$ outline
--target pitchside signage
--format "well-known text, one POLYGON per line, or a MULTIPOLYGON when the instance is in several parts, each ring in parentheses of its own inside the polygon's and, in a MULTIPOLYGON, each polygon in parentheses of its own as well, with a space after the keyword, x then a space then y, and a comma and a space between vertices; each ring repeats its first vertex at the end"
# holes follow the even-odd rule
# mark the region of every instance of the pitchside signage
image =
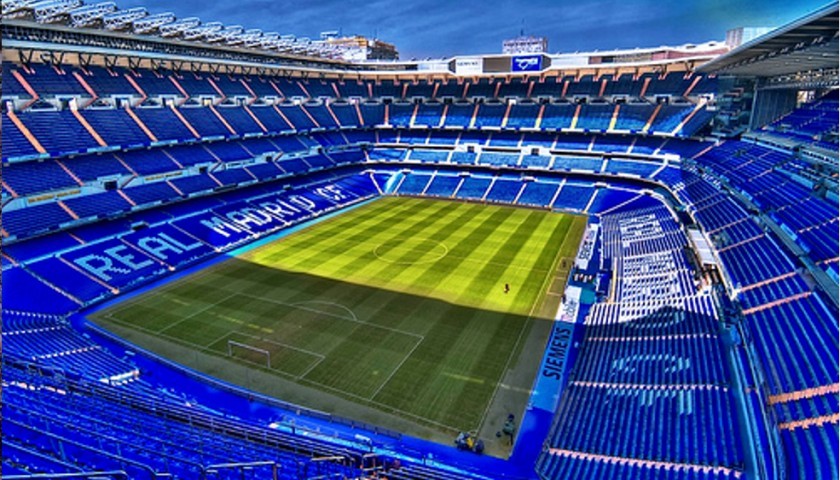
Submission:
POLYGON ((538 71, 542 70, 542 55, 528 55, 526 56, 515 56, 511 58, 511 72, 523 72, 538 71))

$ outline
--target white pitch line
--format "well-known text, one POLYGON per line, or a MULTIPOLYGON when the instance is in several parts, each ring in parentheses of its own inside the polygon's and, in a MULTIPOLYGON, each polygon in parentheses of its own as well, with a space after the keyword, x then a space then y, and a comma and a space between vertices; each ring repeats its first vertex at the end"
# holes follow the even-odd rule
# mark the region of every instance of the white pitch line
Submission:
POLYGON ((420 339, 402 360, 377 389, 369 398, 370 400, 374 399, 377 395, 391 379, 402 366, 411 356, 417 348, 423 341, 425 338, 420 339))
POLYGON ((303 372, 298 376, 296 378, 298 381, 302 379, 318 366, 318 365, 324 361, 326 357, 322 356, 319 358, 303 372))
MULTIPOLYGON (((496 387, 490 400, 487 405, 483 414, 477 430, 480 431, 494 402, 496 396, 504 378, 508 371, 510 363, 513 357, 514 352, 516 352, 519 344, 526 329, 527 322, 524 321, 516 341, 508 356, 505 366, 502 370, 499 378, 496 383, 496 387)), ((552 266, 556 268, 561 257, 563 246, 569 237, 567 235, 564 240, 558 248, 553 261, 552 266)), ((549 279, 554 280, 555 276, 546 275, 539 290, 548 293, 550 285, 546 285, 549 279)), ((539 302, 535 301, 529 312, 528 320, 533 321, 534 310, 539 302)))
POLYGON ((162 333, 183 322, 194 317, 211 309, 217 306, 223 302, 237 295, 237 293, 233 293, 213 303, 208 306, 197 311, 185 317, 180 320, 165 327, 156 333, 162 333))
MULTIPOLYGON (((317 358, 316 360, 309 365, 302 373, 293 377, 297 380, 300 380, 327 358, 322 354, 283 343, 245 333, 235 332, 230 335, 239 335, 270 343, 308 354, 317 358)), ((290 373, 277 370, 291 376, 293 376, 290 373)), ((278 369, 270 368, 274 371, 278 369)))
POLYGON ((207 350, 214 344, 232 335, 237 332, 231 331, 229 331, 215 339, 211 342, 207 344, 200 346, 201 349, 207 350))
POLYGON ((350 319, 344 316, 338 315, 320 310, 287 303, 243 293, 238 293, 237 295, 264 301, 270 303, 286 306, 314 313, 318 313, 323 315, 348 321, 371 327, 390 331, 417 338, 423 339, 426 338, 422 335, 394 328, 363 321, 350 319))
MULTIPOLYGON (((423 260, 423 259, 415 261, 392 261, 385 258, 378 253, 378 249, 384 246, 386 243, 398 241, 399 240, 388 240, 377 245, 372 249, 372 253, 379 259, 387 263, 390 263, 396 265, 408 265, 427 264, 436 262, 447 256, 450 250, 444 242, 428 239, 425 242, 432 242, 444 248, 443 253, 437 254, 437 256, 433 258, 423 260)), ((395 248, 406 248, 405 246, 401 245, 395 248)), ((407 249, 411 251, 411 248, 407 249)))
POLYGON ((232 334, 248 337, 262 341, 267 343, 271 343, 280 346, 306 353, 316 357, 325 358, 325 356, 316 352, 297 347, 280 342, 275 341, 264 337, 260 337, 253 335, 241 332, 235 332, 232 334))
POLYGON ((334 306, 343 309, 349 313, 352 317, 352 321, 362 323, 366 323, 360 321, 354 311, 348 307, 342 304, 334 302, 314 300, 306 301, 293 303, 288 305, 296 308, 302 305, 310 304, 314 304, 327 305, 334 306))
POLYGON ((330 390, 346 396, 358 399, 362 402, 378 406, 388 413, 393 413, 395 412, 404 416, 413 418, 429 424, 435 425, 456 432, 465 430, 463 427, 455 427, 438 422, 389 405, 354 394, 319 382, 308 379, 301 379, 302 382, 316 385, 326 390, 330 390))

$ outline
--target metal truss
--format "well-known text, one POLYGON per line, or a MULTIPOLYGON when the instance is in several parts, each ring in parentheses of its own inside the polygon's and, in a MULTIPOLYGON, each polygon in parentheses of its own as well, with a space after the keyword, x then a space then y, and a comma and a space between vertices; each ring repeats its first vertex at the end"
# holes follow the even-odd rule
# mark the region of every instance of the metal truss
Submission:
POLYGON ((168 24, 162 25, 159 28, 160 35, 167 38, 175 38, 181 36, 184 32, 199 26, 201 23, 199 19, 195 17, 187 17, 189 18, 180 19, 168 24))
POLYGON ((118 11, 104 16, 103 21, 104 27, 109 30, 124 30, 130 27, 133 22, 148 15, 148 11, 142 7, 137 7, 118 11))
POLYGON ((165 12, 148 16, 134 21, 133 24, 133 31, 138 34, 151 34, 156 32, 162 26, 174 22, 176 18, 175 14, 170 12, 165 12))
POLYGON ((70 12, 70 22, 71 26, 78 28, 95 26, 101 22, 104 15, 115 12, 117 8, 116 4, 112 2, 103 2, 95 4, 85 5, 75 9, 70 12))

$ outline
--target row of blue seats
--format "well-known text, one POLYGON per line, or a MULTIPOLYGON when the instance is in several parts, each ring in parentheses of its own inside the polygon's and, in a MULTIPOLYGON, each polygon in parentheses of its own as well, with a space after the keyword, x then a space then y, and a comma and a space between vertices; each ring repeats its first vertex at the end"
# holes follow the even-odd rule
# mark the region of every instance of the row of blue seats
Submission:
POLYGON ((469 96, 497 97, 510 97, 538 97, 581 96, 597 97, 618 95, 641 96, 644 90, 646 95, 675 95, 714 93, 717 88, 716 78, 675 72, 660 76, 649 72, 641 75, 623 74, 618 77, 608 74, 595 78, 591 75, 554 77, 503 80, 482 78, 477 81, 393 81, 308 79, 300 78, 244 76, 142 69, 108 68, 89 66, 84 68, 69 66, 55 67, 34 63, 22 66, 3 61, 4 85, 9 84, 8 91, 4 87, 4 95, 30 96, 10 72, 15 71, 40 95, 89 94, 74 73, 100 96, 113 95, 140 95, 135 83, 145 95, 182 95, 181 89, 191 96, 256 96, 293 98, 340 97, 442 98, 446 97, 461 98, 469 96))
POLYGON ((72 372, 102 381, 126 377, 136 371, 134 367, 104 352, 101 346, 78 334, 65 325, 60 324, 50 327, 22 330, 9 330, 6 324, 4 315, 4 354, 12 357, 34 362, 44 366, 59 368, 67 372, 72 372))
MULTIPOLYGON (((179 172, 170 170, 180 168, 174 163, 183 151, 173 155, 160 150, 149 150, 132 155, 132 163, 144 165, 143 169, 166 169, 170 174, 164 179, 97 193, 80 193, 71 197, 65 197, 60 201, 30 205, 24 208, 8 209, 3 211, 4 229, 8 234, 20 238, 58 227, 74 220, 70 212, 77 218, 106 217, 128 212, 137 206, 146 206, 173 201, 201 192, 208 192, 225 186, 244 185, 290 175, 304 174, 319 169, 360 162, 365 159, 359 150, 343 152, 334 158, 323 154, 299 158, 288 158, 236 167, 229 165, 218 168, 209 173, 191 174, 185 171, 179 172), (149 166, 142 163, 149 158, 149 166)), ((59 167, 44 167, 50 163, 27 163, 14 166, 13 183, 23 178, 34 178, 30 173, 59 167)), ((93 175, 97 167, 90 166, 101 159, 85 159, 80 165, 74 165, 75 160, 61 160, 62 168, 72 166, 93 175)), ((219 153, 221 145, 205 149, 201 146, 192 146, 193 150, 204 151, 199 155, 209 155, 212 150, 216 162, 225 157, 219 153)), ((124 166, 116 157, 102 156, 106 169, 111 161, 124 166)), ((132 179, 134 175, 123 175, 109 178, 126 182, 132 179)), ((59 189, 80 188, 77 182, 75 186, 65 185, 59 189)), ((40 188, 51 188, 42 183, 40 188)))
MULTIPOLYGON (((722 466, 739 470, 744 466, 733 393, 729 389, 730 378, 712 296, 696 294, 688 259, 681 253, 688 242, 678 222, 663 205, 654 207, 626 210, 601 217, 602 247, 600 251, 602 268, 619 268, 614 277, 619 284, 612 302, 595 304, 587 315, 579 352, 558 409, 546 447, 566 451, 560 457, 590 454, 624 459, 628 464, 632 459, 706 466, 722 466)), ((551 453, 544 451, 542 461, 548 464, 557 463, 551 453)), ((578 468, 595 468, 591 461, 581 463, 578 468)))
MULTIPOLYGON (((440 103, 418 104, 396 104, 389 105, 389 123, 396 127, 473 127, 477 128, 488 127, 510 129, 538 129, 546 130, 575 129, 594 132, 611 130, 639 133, 644 131, 653 132, 672 133, 694 110, 694 104, 675 105, 660 107, 650 104, 631 104, 615 105, 606 103, 600 104, 539 104, 519 103, 507 105, 503 103, 469 104, 444 104, 440 103)), ((689 136, 704 124, 697 115, 695 119, 696 128, 684 128, 679 132, 684 136, 689 136)), ((706 116, 705 123, 709 120, 706 116)))
POLYGON ((763 236, 719 252, 720 258, 736 289, 745 287, 790 274, 796 269, 790 259, 769 236, 763 236))
MULTIPOLYGON (((708 230, 717 229, 711 239, 721 248, 745 241, 743 245, 727 249, 719 255, 737 287, 757 282, 768 282, 739 293, 739 299, 743 308, 756 309, 745 316, 745 326, 754 342, 756 354, 755 361, 760 364, 771 394, 779 394, 837 383, 837 317, 827 309, 818 292, 812 293, 800 276, 792 274, 794 267, 769 234, 756 237, 757 229, 748 215, 731 200, 712 193, 713 189, 703 186, 693 197, 701 209, 696 216, 708 230), (769 308, 764 305, 779 301, 784 302, 769 308)), ((724 146, 709 151, 698 159, 701 164, 710 166, 725 177, 780 223, 793 229, 828 220, 831 209, 824 200, 811 197, 809 191, 773 170, 788 161, 784 154, 758 146, 728 141, 724 146), (793 207, 814 203, 813 208, 793 207)), ((820 465, 836 465, 825 462, 829 448, 824 444, 815 444, 806 438, 790 436, 789 430, 782 429, 782 434, 789 475, 799 478, 837 478, 836 468, 825 468, 815 475, 820 465)), ((802 406, 795 409, 786 402, 776 408, 786 413, 778 421, 809 418, 824 413, 837 414, 837 407, 829 403, 819 409, 814 401, 808 399, 799 401, 802 406)), ((698 176, 691 182, 695 187, 710 183, 698 176)), ((819 239, 830 249, 835 240, 819 239)), ((824 428, 811 427, 810 431, 820 431, 824 428)), ((692 196, 682 197, 690 203, 692 196)))
POLYGON ((837 423, 828 422, 820 426, 813 426, 806 428, 780 429, 783 446, 787 454, 786 458, 790 477, 806 480, 838 480, 838 462, 840 462, 840 454, 837 447, 840 442, 837 423))
POLYGON ((634 387, 628 386, 585 386, 573 381, 565 390, 556 417, 556 423, 547 443, 552 447, 593 454, 645 460, 715 466, 743 467, 743 456, 733 394, 725 389, 663 387, 659 386, 634 387))
MULTIPOLYGON (((424 195, 488 201, 500 203, 513 203, 530 206, 582 211, 588 206, 587 213, 602 214, 631 203, 638 204, 644 200, 644 196, 633 187, 619 186, 608 188, 594 189, 591 184, 570 182, 565 183, 561 189, 559 182, 552 180, 539 180, 532 182, 523 182, 517 177, 500 176, 495 180, 487 176, 471 176, 462 178, 444 174, 433 175, 423 172, 416 172, 406 176, 397 183, 397 193, 409 195, 424 195)), ((371 158, 375 160, 399 160, 405 154, 397 150, 379 149, 371 153, 371 158)), ((421 152, 421 158, 427 158, 424 151, 414 150, 411 155, 421 152)), ((442 158, 438 152, 433 153, 438 158, 442 158)))
MULTIPOLYGON (((17 119, 29 130, 45 153, 40 153, 11 120, 8 113, 3 115, 3 128, 10 133, 5 137, 3 160, 33 157, 71 155, 118 147, 122 149, 142 147, 157 142, 189 141, 271 135, 282 133, 305 132, 317 128, 350 128, 371 127, 385 124, 386 108, 393 110, 396 106, 364 105, 360 108, 361 120, 352 105, 307 105, 282 104, 277 106, 268 105, 200 107, 194 106, 175 109, 164 107, 139 107, 130 109, 84 109, 77 114, 95 130, 102 143, 89 132, 70 110, 27 111, 16 114, 17 119), (348 123, 337 124, 328 108, 339 118, 347 119, 348 123), (141 128, 132 117, 139 119, 145 128, 141 128)), ((647 144, 631 136, 607 136, 597 136, 600 142, 594 146, 595 151, 651 154, 668 144, 665 152, 673 150, 677 153, 686 154, 701 148, 703 144, 698 142, 656 140, 647 144)), ((491 144, 513 147, 518 141, 518 133, 492 133, 491 144)), ((558 141, 556 148, 581 149, 578 143, 591 142, 592 135, 577 137, 571 134, 572 144, 558 141)), ((401 142, 424 143, 429 135, 436 137, 436 133, 404 133, 401 142)), ((569 124, 550 126, 550 117, 545 116, 541 129, 548 131, 564 128, 569 128, 569 124)), ((433 141, 451 142, 453 133, 442 133, 433 141)), ((396 121, 391 117, 390 126, 407 127, 409 123, 396 121)), ((475 138, 481 144, 491 137, 490 133, 485 133, 475 138)), ((457 125, 465 128, 470 125, 469 118, 462 118, 457 125)), ((398 141, 381 132, 380 141, 398 141)), ((539 134, 527 133, 526 138, 539 140, 539 134)), ((455 122, 458 117, 447 115, 447 121, 455 122)), ((469 136, 465 133, 460 137, 463 144, 469 136)), ((545 146, 552 147, 553 138, 545 146)))
POLYGON ((829 203, 812 197, 809 197, 798 203, 790 204, 780 208, 770 215, 775 218, 795 232, 799 232, 810 227, 818 226, 829 223, 836 223, 837 219, 837 209, 832 207, 829 203))
POLYGON ((828 394, 817 395, 810 398, 805 398, 775 403, 773 406, 773 410, 779 423, 783 423, 816 418, 821 417, 829 417, 840 411, 840 399, 835 393, 826 393, 828 394))
POLYGON ((423 195, 488 201, 488 202, 525 205, 587 212, 593 214, 600 214, 637 199, 641 193, 615 188, 594 188, 593 184, 579 183, 566 183, 561 186, 558 181, 545 181, 523 182, 519 178, 489 177, 477 176, 461 177, 449 175, 414 172, 406 175, 397 186, 395 193, 406 195, 423 195))
POLYGON ((703 203, 695 203, 694 214, 699 223, 703 225, 708 232, 717 232, 725 228, 744 221, 750 217, 739 204, 730 197, 722 194, 718 195, 716 194, 713 199, 709 199, 703 203))
POLYGON ((739 292, 738 299, 741 305, 745 309, 749 309, 773 302, 782 299, 800 295, 811 290, 800 275, 796 275, 785 277, 776 281, 772 282, 743 291, 739 292))
POLYGON ((575 364, 575 380, 583 382, 647 385, 716 385, 725 386, 728 380, 722 343, 714 334, 675 339, 656 336, 632 339, 612 337, 596 339, 590 337, 575 364))
POLYGON ((715 246, 720 249, 726 248, 737 244, 755 239, 764 235, 764 231, 761 228, 751 217, 747 217, 735 222, 719 228, 713 233, 709 235, 715 246))
POLYGON ((714 315, 715 308, 710 296, 693 296, 673 299, 657 299, 634 305, 611 303, 598 303, 593 306, 585 322, 587 327, 584 333, 584 339, 619 338, 633 339, 650 337, 655 334, 665 336, 685 335, 706 336, 718 334, 720 329, 719 324, 714 315))
POLYGON ((770 212, 771 216, 792 231, 812 259, 817 262, 836 258, 836 253, 840 246, 836 236, 832 235, 837 227, 829 227, 824 233, 819 229, 810 233, 801 233, 806 229, 834 221, 837 216, 837 204, 828 200, 811 196, 808 190, 792 181, 786 175, 773 170, 778 163, 786 161, 786 157, 782 154, 765 147, 738 142, 727 142, 722 147, 711 150, 697 159, 702 164, 710 166, 729 179, 731 183, 749 196, 762 210, 770 212), (758 169, 738 168, 746 161, 747 165, 759 165, 758 169))
POLYGON ((530 155, 522 155, 510 153, 498 153, 485 151, 480 154, 467 152, 444 150, 425 150, 416 147, 406 152, 394 149, 374 149, 369 156, 372 160, 392 161, 413 161, 425 163, 450 163, 468 165, 483 165, 508 168, 523 168, 550 169, 560 171, 584 171, 594 173, 608 173, 648 178, 664 165, 660 162, 610 159, 610 160, 594 157, 574 157, 563 155, 550 156, 530 155))
MULTIPOLYGON (((282 104, 275 106, 264 105, 203 107, 197 106, 184 106, 177 109, 166 107, 139 107, 130 109, 83 109, 77 113, 98 135, 104 145, 99 142, 70 110, 44 110, 19 112, 15 116, 31 133, 43 149, 53 155, 63 155, 84 152, 107 146, 112 147, 129 148, 167 141, 192 141, 198 139, 237 138, 248 136, 311 130, 315 128, 335 128, 339 127, 329 114, 322 113, 329 107, 321 105, 307 105, 282 104), (313 122, 310 116, 320 119, 319 125, 313 122), (142 122, 142 126, 135 121, 134 116, 142 122)), ((3 124, 15 133, 3 143, 15 142, 9 152, 2 153, 4 158, 14 158, 8 153, 15 153, 19 150, 26 155, 35 154, 34 148, 10 119, 3 124)), ((382 118, 368 119, 373 126, 382 123, 382 118)), ((359 127, 358 118, 355 123, 342 126, 359 127)))
POLYGON ((763 128, 764 131, 769 131, 814 143, 818 143, 825 138, 830 141, 824 142, 829 148, 833 145, 836 149, 838 125, 838 98, 836 90, 832 90, 826 95, 811 103, 800 106, 771 124, 763 128), (832 139, 830 134, 834 135, 832 139))
POLYGON ((816 295, 806 296, 745 315, 746 324, 755 342, 771 394, 778 394, 838 383, 838 338, 839 331, 836 318, 816 295))
MULTIPOLYGON (((119 387, 110 393, 106 387, 91 388, 85 383, 76 384, 73 393, 57 393, 48 388, 39 388, 38 382, 49 382, 31 374, 20 373, 14 368, 9 368, 10 378, 34 387, 29 389, 20 388, 15 384, 5 385, 3 441, 15 444, 20 452, 33 452, 51 463, 47 468, 53 471, 94 470, 125 470, 134 478, 155 478, 156 474, 170 474, 174 478, 198 478, 204 474, 205 467, 214 464, 259 460, 277 462, 282 479, 313 478, 319 475, 359 476, 357 458, 347 457, 349 465, 338 462, 311 462, 312 456, 334 456, 338 452, 315 442, 249 425, 237 419, 229 419, 194 408, 177 405, 166 399, 157 390, 143 386, 129 390, 119 387)), ((256 467, 247 470, 219 469, 212 478, 260 478, 272 474, 269 467, 256 467)), ((40 462, 34 462, 28 471, 35 473, 44 468, 40 462)))
MULTIPOLYGON (((655 207, 643 210, 633 210, 604 217, 601 222, 607 227, 603 229, 604 247, 602 254, 602 265, 610 265, 615 258, 623 262, 627 257, 648 256, 652 261, 662 253, 669 253, 675 250, 680 251, 686 246, 686 239, 679 224, 672 216, 668 209, 660 204, 655 207)), ((679 256, 675 268, 687 265, 685 258, 679 256)), ((672 256, 668 256, 668 260, 677 260, 672 256)))
MULTIPOLYGON (((164 223, 131 233, 127 230, 108 234, 104 239, 83 245, 70 246, 57 255, 26 263, 26 269, 74 300, 63 302, 67 312, 78 308, 75 303, 85 304, 114 294, 115 290, 124 289, 160 276, 166 272, 210 255, 215 252, 272 232, 307 218, 375 194, 376 190, 369 176, 360 175, 313 185, 301 190, 295 190, 278 194, 261 190, 244 197, 236 191, 228 194, 229 201, 179 219, 169 219, 164 223)), ((15 286, 8 286, 10 294, 21 293, 23 297, 29 298, 15 286)))
POLYGON ((669 252, 657 252, 642 256, 633 257, 633 263, 626 259, 618 264, 616 268, 617 281, 614 287, 614 298, 623 302, 646 301, 658 298, 665 298, 684 295, 689 296, 697 292, 692 271, 685 267, 684 260, 676 260, 676 257, 682 256, 683 252, 673 250, 669 252), (629 266, 633 266, 636 271, 634 272, 629 266))
POLYGON ((790 274, 795 268, 788 255, 784 253, 770 235, 764 234, 752 223, 751 217, 736 201, 722 193, 702 177, 685 170, 682 175, 683 180, 688 179, 686 188, 677 189, 677 194, 687 205, 718 247, 722 249, 720 256, 726 270, 736 287, 741 288, 790 274))
POLYGON ((742 477, 739 471, 734 470, 712 469, 704 469, 691 467, 657 466, 627 462, 619 462, 596 460, 564 454, 551 454, 541 456, 536 466, 537 470, 541 477, 547 480, 558 480, 570 478, 595 478, 607 480, 623 480, 627 479, 650 480, 736 480, 742 477))

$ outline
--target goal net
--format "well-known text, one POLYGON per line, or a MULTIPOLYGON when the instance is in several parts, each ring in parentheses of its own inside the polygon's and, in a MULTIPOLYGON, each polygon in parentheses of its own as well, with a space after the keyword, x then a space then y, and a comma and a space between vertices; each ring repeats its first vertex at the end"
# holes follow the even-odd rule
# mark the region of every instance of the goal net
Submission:
POLYGON ((271 364, 270 351, 250 345, 232 340, 228 340, 227 344, 228 350, 228 356, 237 358, 260 365, 265 365, 266 368, 271 368, 271 364))

